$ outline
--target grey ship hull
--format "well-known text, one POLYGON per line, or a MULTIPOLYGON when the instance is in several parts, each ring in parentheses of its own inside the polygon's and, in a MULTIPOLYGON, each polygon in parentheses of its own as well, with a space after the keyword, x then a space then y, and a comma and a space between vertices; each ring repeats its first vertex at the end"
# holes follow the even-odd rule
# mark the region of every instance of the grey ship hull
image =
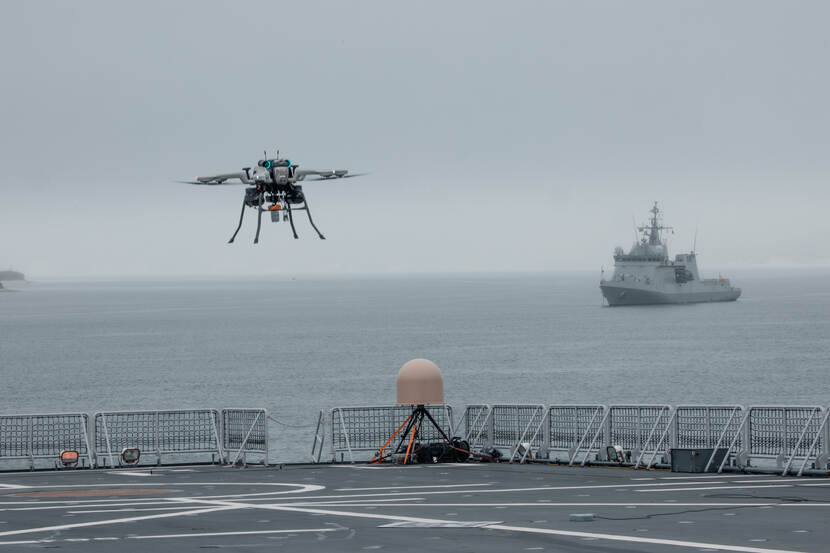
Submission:
POLYGON ((611 285, 606 283, 600 286, 603 295, 610 306, 666 304, 679 304, 734 301, 741 295, 741 290, 736 288, 713 290, 704 290, 668 292, 631 287, 611 285))

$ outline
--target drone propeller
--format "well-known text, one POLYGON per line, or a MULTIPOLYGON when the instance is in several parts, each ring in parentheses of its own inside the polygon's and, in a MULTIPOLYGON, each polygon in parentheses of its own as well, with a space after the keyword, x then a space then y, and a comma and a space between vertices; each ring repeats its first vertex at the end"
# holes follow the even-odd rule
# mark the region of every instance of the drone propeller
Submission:
POLYGON ((240 182, 228 182, 224 181, 211 182, 193 181, 173 181, 176 182, 185 184, 198 185, 216 186, 219 185, 241 185, 246 183, 240 182))
POLYGON ((322 176, 318 176, 311 178, 306 178, 303 180, 308 181, 334 180, 346 178, 350 178, 364 176, 371 173, 355 173, 353 174, 340 175, 322 176))

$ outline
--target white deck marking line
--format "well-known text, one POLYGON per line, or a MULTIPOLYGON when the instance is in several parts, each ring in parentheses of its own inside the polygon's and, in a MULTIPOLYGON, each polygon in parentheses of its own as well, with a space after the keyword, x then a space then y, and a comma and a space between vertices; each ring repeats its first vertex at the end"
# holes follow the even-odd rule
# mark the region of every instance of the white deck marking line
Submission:
POLYGON ((24 485, 8 484, 0 484, 0 489, 25 489, 29 487, 24 485))
POLYGON ((706 487, 657 489, 639 489, 634 491, 641 493, 662 492, 694 491, 696 491, 730 489, 748 489, 771 488, 790 488, 794 486, 787 484, 773 484, 771 485, 753 485, 731 486, 714 486, 706 487))
POLYGON ((78 523, 31 528, 0 532, 0 537, 33 533, 48 532, 84 527, 97 526, 130 522, 163 518, 168 518, 189 515, 194 515, 218 511, 231 510, 238 508, 233 506, 221 506, 207 509, 203 508, 169 513, 122 518, 78 523))
POLYGON ((822 483, 821 482, 817 483, 813 483, 795 484, 798 486, 830 486, 830 482, 826 482, 822 483))
POLYGON ((93 514, 102 513, 125 512, 134 512, 157 511, 167 511, 182 510, 190 508, 185 506, 186 507, 163 507, 141 508, 133 508, 111 509, 90 510, 68 511, 69 514, 93 514))
POLYGON ((319 502, 310 501, 306 502, 298 502, 290 503, 290 505, 307 505, 328 504, 349 505, 357 503, 368 503, 382 505, 391 502, 423 501, 426 499, 422 497, 407 497, 405 498, 399 498, 381 499, 368 502, 361 500, 345 500, 341 501, 335 500, 331 500, 319 502))
MULTIPOLYGON (((659 477, 660 480, 673 480, 696 479, 724 478, 745 478, 751 475, 739 474, 711 474, 709 475, 683 476, 667 476, 659 477)), ((775 476, 773 475, 758 475, 759 479, 766 476, 775 476)))
POLYGON ((743 546, 686 541, 610 534, 571 531, 503 525, 487 525, 485 528, 517 532, 588 538, 601 539, 616 541, 665 545, 703 549, 713 549, 723 551, 730 551, 746 553, 801 553, 793 550, 769 549, 743 546))
MULTIPOLYGON (((107 474, 123 476, 138 476, 145 477, 154 476, 148 471, 109 471, 105 473, 107 474)), ((160 474, 156 476, 161 476, 160 474)))
POLYGON ((797 484, 799 481, 803 482, 807 480, 806 478, 799 478, 789 478, 754 478, 751 480, 733 480, 731 484, 768 484, 774 482, 788 482, 792 484, 797 484))
POLYGON ((306 491, 315 491, 326 488, 321 485, 274 482, 179 482, 173 479, 172 481, 140 482, 129 482, 127 483, 116 481, 104 484, 84 484, 62 485, 28 486, 23 486, 24 488, 37 490, 42 489, 50 489, 108 487, 141 486, 141 487, 166 486, 265 486, 273 487, 276 486, 287 486, 301 488, 298 491, 290 490, 277 493, 296 493, 306 491))
MULTIPOLYGON (((521 488, 475 489, 467 489, 461 488, 449 490, 403 492, 393 493, 359 494, 351 494, 320 496, 286 497, 279 499, 309 501, 323 499, 364 498, 369 497, 396 497, 410 495, 433 495, 466 493, 464 494, 483 493, 528 492, 539 491, 586 490, 595 489, 638 488, 649 487, 676 486, 685 484, 680 482, 664 482, 660 483, 616 484, 585 486, 552 486, 521 488)), ((718 484, 722 482, 689 482, 688 485, 713 484, 718 484)), ((206 496, 199 499, 209 499, 225 497, 230 498, 234 496, 206 496)))
MULTIPOLYGON (((145 502, 136 502, 120 500, 122 503, 106 503, 100 504, 78 503, 74 503, 55 505, 5 508, 0 508, 0 512, 7 511, 22 511, 45 510, 71 509, 75 508, 114 507, 131 506, 166 505, 167 501, 156 500, 145 502)), ((37 503, 28 503, 28 505, 37 505, 37 503)))
MULTIPOLYGON (((299 489, 291 490, 207 496, 200 496, 206 498, 250 498, 266 496, 265 498, 278 495, 308 493, 324 490, 326 486, 309 484, 247 482, 243 483, 182 483, 178 482, 130 483, 121 483, 115 482, 110 484, 95 484, 87 486, 78 485, 66 486, 52 486, 36 487, 31 489, 52 488, 65 488, 111 487, 118 488, 125 486, 167 486, 175 488, 181 486, 238 486, 242 485, 251 486, 291 486, 299 489)), ((40 504, 63 504, 71 506, 81 506, 85 503, 123 502, 123 499, 111 500, 99 499, 101 500, 73 500, 51 501, 36 501, 40 504)), ((33 501, 20 501, 16 502, 0 502, 0 507, 7 505, 32 505, 33 501)), ((158 501, 154 498, 137 498, 131 501, 142 502, 158 501)))
MULTIPOLYGON (((733 545, 707 543, 621 535, 522 527, 497 524, 482 526, 482 528, 508 531, 579 537, 638 543, 645 543, 702 549, 704 548, 745 553, 805 553, 791 550, 768 549, 733 545)), ((376 513, 365 513, 296 507, 289 507, 278 505, 244 504, 243 503, 202 501, 193 499, 193 503, 200 503, 232 505, 272 510, 350 517, 428 523, 451 523, 457 521, 380 514, 376 513)))
POLYGON ((224 532, 197 533, 181 534, 153 535, 145 535, 129 536, 125 539, 153 539, 176 538, 203 537, 214 537, 229 536, 252 535, 273 534, 290 533, 310 533, 331 532, 349 530, 345 528, 323 528, 301 529, 279 530, 246 531, 224 532))
MULTIPOLYGON (((467 493, 495 493, 600 489, 613 488, 634 488, 710 484, 718 484, 722 482, 680 482, 672 482, 598 485, 588 486, 553 486, 522 488, 492 489, 465 489, 464 487, 447 490, 365 494, 348 494, 321 496, 288 497, 287 494, 297 494, 323 490, 326 486, 280 483, 182 483, 176 482, 166 483, 162 482, 148 483, 118 483, 83 486, 54 486, 58 487, 122 487, 127 485, 136 486, 214 486, 218 485, 239 486, 243 485, 254 486, 293 486, 302 487, 306 489, 243 494, 237 494, 202 496, 201 499, 221 499, 250 498, 251 501, 268 500, 274 495, 287 495, 283 499, 303 501, 314 501, 322 499, 334 499, 388 497, 400 497, 408 495, 429 495, 467 493)), ((124 499, 102 500, 37 501, 38 504, 56 504, 79 507, 87 503, 97 503, 117 502, 124 503, 124 499)), ((16 502, 0 502, 0 507, 7 505, 32 505, 32 501, 20 501, 16 502)), ((153 503, 159 503, 155 498, 138 498, 130 501, 153 503)))
POLYGON ((475 487, 488 486, 494 485, 494 481, 489 483, 463 484, 429 485, 417 486, 400 486, 378 487, 356 488, 338 488, 332 491, 361 491, 384 490, 416 489, 445 488, 475 487))
POLYGON ((389 503, 356 503, 346 504, 335 502, 314 503, 291 504, 292 506, 321 507, 328 506, 359 507, 373 506, 382 507, 403 507, 407 508, 416 507, 436 508, 441 507, 473 507, 477 508, 496 507, 625 507, 629 506, 646 507, 663 507, 667 508, 682 507, 719 507, 730 508, 753 507, 770 507, 793 506, 799 507, 816 506, 830 507, 830 503, 817 504, 813 503, 734 503, 712 502, 703 503, 687 502, 682 503, 676 502, 669 503, 663 502, 641 502, 623 503, 601 502, 567 502, 545 503, 531 502, 495 503, 421 503, 417 504, 403 503, 399 504, 389 503))

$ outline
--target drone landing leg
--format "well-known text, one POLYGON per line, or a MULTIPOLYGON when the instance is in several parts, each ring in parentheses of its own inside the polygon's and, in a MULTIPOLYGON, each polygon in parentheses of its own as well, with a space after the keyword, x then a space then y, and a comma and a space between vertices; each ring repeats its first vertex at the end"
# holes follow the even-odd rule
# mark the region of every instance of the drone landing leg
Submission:
POLYGON ((261 203, 257 208, 258 213, 257 222, 257 228, 254 241, 254 244, 257 244, 259 240, 260 229, 261 227, 262 210, 261 203))
POLYGON ((322 240, 326 240, 325 236, 321 233, 314 223, 311 215, 309 206, 307 201, 306 199, 304 209, 305 209, 311 225, 317 233, 319 237, 322 240))
POLYGON ((286 201, 285 204, 287 208, 289 219, 290 225, 295 239, 299 239, 298 238, 294 224, 292 212, 291 205, 289 201, 286 201))
POLYGON ((244 216, 246 204, 244 200, 243 201, 242 208, 237 229, 236 230, 231 238, 228 243, 233 243, 239 231, 240 231, 244 216))

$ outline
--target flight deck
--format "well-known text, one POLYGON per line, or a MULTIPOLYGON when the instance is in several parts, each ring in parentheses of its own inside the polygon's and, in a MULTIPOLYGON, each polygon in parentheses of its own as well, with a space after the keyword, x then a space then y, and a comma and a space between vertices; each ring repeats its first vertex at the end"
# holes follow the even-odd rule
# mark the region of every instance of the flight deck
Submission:
POLYGON ((279 465, 271 467, 190 466, 9 473, 0 475, 0 552, 47 548, 68 551, 173 551, 204 549, 226 549, 252 551, 456 551, 661 552, 665 551, 824 552, 830 539, 830 481, 823 479, 740 474, 679 474, 661 470, 648 471, 607 467, 572 467, 543 464, 455 463, 404 466, 356 464, 279 465))

